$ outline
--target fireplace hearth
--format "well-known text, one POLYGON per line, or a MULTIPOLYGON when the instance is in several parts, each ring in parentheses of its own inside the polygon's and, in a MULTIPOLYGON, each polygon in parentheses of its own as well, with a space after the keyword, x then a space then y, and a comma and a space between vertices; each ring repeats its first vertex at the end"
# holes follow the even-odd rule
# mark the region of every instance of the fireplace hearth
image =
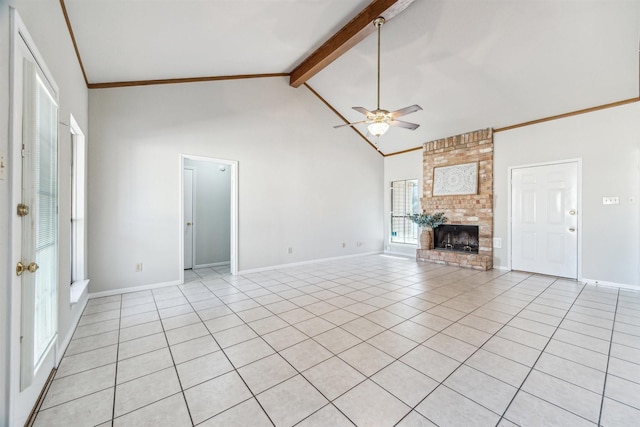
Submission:
POLYGON ((441 250, 446 250, 478 254, 479 250, 479 227, 470 225, 453 225, 445 224, 434 229, 434 249, 441 250))

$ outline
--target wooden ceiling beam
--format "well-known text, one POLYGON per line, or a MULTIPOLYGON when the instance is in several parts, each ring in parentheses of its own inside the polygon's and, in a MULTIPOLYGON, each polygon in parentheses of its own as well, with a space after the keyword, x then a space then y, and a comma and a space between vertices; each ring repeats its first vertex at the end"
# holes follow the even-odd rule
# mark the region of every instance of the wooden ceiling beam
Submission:
POLYGON ((387 21, 406 9, 414 0, 374 0, 348 23, 331 37, 321 46, 297 66, 290 74, 290 85, 297 88, 304 83, 339 57, 375 31, 374 20, 381 16, 387 21))

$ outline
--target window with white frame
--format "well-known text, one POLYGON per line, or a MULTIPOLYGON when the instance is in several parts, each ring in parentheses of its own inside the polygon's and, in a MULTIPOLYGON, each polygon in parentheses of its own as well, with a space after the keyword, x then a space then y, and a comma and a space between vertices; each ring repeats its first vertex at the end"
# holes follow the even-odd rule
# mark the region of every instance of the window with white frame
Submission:
POLYGON ((391 232, 390 241, 394 243, 417 244, 418 232, 418 226, 410 220, 410 215, 419 212, 418 183, 417 179, 391 181, 391 232))
POLYGON ((86 180, 86 172, 85 137, 72 115, 70 119, 71 141, 72 175, 71 186, 71 283, 81 282, 86 280, 85 258, 85 236, 86 224, 85 220, 86 192, 85 186, 86 180))

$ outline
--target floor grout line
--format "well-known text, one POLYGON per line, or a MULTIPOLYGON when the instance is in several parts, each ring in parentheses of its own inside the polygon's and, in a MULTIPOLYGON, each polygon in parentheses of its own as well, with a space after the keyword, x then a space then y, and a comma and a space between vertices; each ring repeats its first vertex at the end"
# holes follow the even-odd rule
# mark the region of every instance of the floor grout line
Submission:
MULTIPOLYGON (((112 427, 114 422, 115 417, 116 403, 117 394, 118 362, 120 341, 120 328, 121 318, 118 319, 119 324, 116 345, 116 352, 115 369, 113 391, 113 398, 111 422, 112 427)), ((122 296, 120 296, 120 311, 122 308, 122 296)))
MULTIPOLYGON (((526 309, 526 307, 532 302, 530 302, 522 308, 519 312, 512 316, 512 319, 508 322, 507 322, 480 346, 463 361, 438 384, 440 385, 433 390, 412 408, 412 411, 415 411, 417 407, 431 395, 440 386, 444 386, 453 391, 481 406, 494 413, 496 413, 492 410, 468 397, 463 395, 452 389, 444 384, 449 377, 450 377, 462 366, 475 354, 481 349, 483 348, 484 344, 490 340, 498 334, 503 328, 507 326, 509 322, 515 318, 521 312, 526 309)), ((521 281, 494 298, 495 300, 504 294, 504 293, 508 292, 519 285, 527 280, 529 278, 526 278, 521 281)), ((546 290, 552 286, 555 281, 546 286, 544 290, 539 293, 539 295, 543 294, 546 290)), ((491 352, 492 353, 502 357, 507 357, 491 352)), ((516 395, 520 389, 518 387, 518 391, 516 391, 516 395)), ((502 416, 498 419, 501 420, 502 416)), ((456 362, 460 362, 457 359, 456 362)), ((489 375, 488 373, 484 375, 489 375)), ((446 355, 444 356, 451 357, 446 355)), ((487 351, 491 350, 484 350, 487 351)), ((533 369, 533 367, 530 368, 533 369)))
MULTIPOLYGON (((262 410, 267 417, 270 422, 275 426, 275 424, 271 417, 257 398, 253 391, 246 382, 246 381, 239 372, 237 367, 235 366, 214 335, 209 329, 201 318, 197 311, 193 307, 190 301, 189 303, 196 314, 201 320, 202 323, 205 327, 214 341, 229 363, 233 369, 233 372, 240 378, 251 395, 251 398, 245 400, 232 406, 236 406, 247 401, 253 397, 262 410)), ((229 410, 231 407, 219 413, 214 415, 213 416, 202 421, 203 422, 229 410)), ((222 375, 227 374, 225 373, 211 379, 217 378, 222 375)), ((181 288, 179 288, 182 293, 184 294, 181 288)), ((226 303, 222 302, 228 307, 226 303)), ((194 385, 194 387, 198 385, 194 385)), ((243 324, 247 325, 246 323, 243 324)), ((193 424, 193 417, 192 422, 193 424)), ((186 396, 185 399, 186 402, 186 396)), ((174 365, 175 367, 175 362, 174 365)), ((184 394, 184 389, 183 392, 184 394)), ((187 406, 188 408, 188 403, 187 406)))
POLYGON ((609 365, 611 358, 611 350, 613 346, 613 336, 615 329, 615 322, 617 314, 620 295, 619 289, 617 293, 616 305, 616 309, 614 313, 614 318, 612 324, 611 333, 611 337, 609 343, 609 351, 607 357, 607 361, 603 386, 598 421, 598 425, 601 425, 603 409, 604 407, 605 397, 608 375, 609 365))
MULTIPOLYGON (((244 276, 227 276, 220 274, 200 275, 194 271, 194 276, 185 277, 188 282, 175 286, 123 294, 119 294, 119 310, 113 399, 111 411, 111 425, 115 419, 118 366, 120 358, 121 331, 158 321, 179 385, 181 394, 192 424, 193 419, 168 335, 170 331, 197 325, 203 325, 219 350, 180 362, 184 363, 221 351, 232 370, 189 387, 195 387, 229 372, 235 372, 252 396, 227 408, 207 419, 213 418, 252 399, 256 402, 271 423, 276 423, 238 370, 276 354, 293 369, 294 375, 257 393, 262 394, 299 375, 328 402, 307 414, 298 422, 302 422, 328 407, 332 407, 348 420, 358 424, 335 404, 336 400, 369 381, 410 409, 397 423, 407 417, 435 391, 442 386, 492 412, 489 408, 444 384, 448 379, 490 340, 509 327, 542 337, 547 340, 543 348, 529 347, 540 352, 503 412, 499 420, 506 419, 505 415, 524 384, 557 332, 561 330, 590 339, 607 341, 589 334, 605 328, 587 321, 592 318, 594 323, 607 321, 605 308, 611 301, 610 292, 603 293, 606 297, 598 299, 599 292, 583 284, 579 292, 558 289, 564 279, 519 272, 496 272, 492 274, 446 267, 425 268, 431 266, 420 263, 401 265, 396 262, 380 262, 372 257, 360 262, 323 263, 249 274, 244 276), (476 347, 462 362, 455 358, 457 366, 441 381, 436 381, 436 387, 415 405, 411 405, 373 379, 375 375, 397 362, 432 380, 429 376, 401 360, 407 354, 422 346, 450 358, 448 352, 441 352, 425 344, 439 335, 476 347), (312 382, 303 373, 335 357, 361 374, 364 378, 331 400, 312 382), (390 357, 390 362, 368 375, 346 361, 340 355, 364 343, 390 357), (248 327, 256 336, 236 342, 223 348, 206 323, 227 315, 236 316, 242 323, 215 332, 215 334, 240 326, 248 327), (281 353, 308 340, 328 351, 329 357, 300 370, 281 353), (228 350, 257 338, 268 346, 273 353, 236 367, 228 354, 228 350), (397 334, 412 345, 409 349, 397 357, 369 341, 388 332, 397 334), (316 338, 335 329, 357 337, 357 343, 335 353, 316 338), (263 336, 291 327, 301 333, 305 339, 278 350, 263 336), (424 340, 417 341, 393 330, 396 326, 410 322, 435 333, 424 340), (158 319, 122 328, 123 319, 136 322, 135 315, 145 320, 145 314, 154 310, 137 312, 135 308, 152 302, 130 303, 138 298, 145 299, 152 299, 158 319), (371 336, 353 333, 344 327, 348 323, 364 320, 382 329, 371 336), (257 332, 258 321, 272 317, 285 322, 285 326, 263 334, 257 332), (300 329, 296 325, 313 319, 321 319, 332 324, 331 328, 318 333, 305 327, 300 329), (274 312, 267 306, 278 302, 260 302, 260 297, 279 297, 281 302, 292 303, 292 309, 274 312), (434 330, 414 319, 426 313, 448 325, 434 330), (356 316, 351 320, 337 324, 327 320, 323 316, 340 310, 356 316), (231 313, 204 320, 199 312, 224 306, 231 313), (326 313, 322 308, 312 311, 307 307, 328 301, 335 298, 341 305, 326 313), (307 321, 281 315, 294 310, 303 310, 311 316, 307 321), (169 324, 169 319, 195 314, 200 321, 183 325, 181 319, 169 324), (253 320, 253 314, 240 315, 253 309, 266 309, 271 315, 253 320), (400 316, 389 308, 401 304, 417 311, 408 317, 409 309, 400 316), (489 322, 485 329, 471 321, 460 323, 463 319, 475 316, 489 322), (583 331, 562 328, 564 320, 575 322, 567 325, 583 331), (567 308, 558 308, 567 298, 574 298, 567 308), (527 322, 515 326, 510 324, 516 317, 527 322), (473 336, 483 337, 488 337, 478 346, 473 336), (220 304, 209 307, 205 301, 215 299, 220 304), (546 327, 554 329, 549 337, 542 333, 546 327), (179 307, 188 305, 191 311, 183 314, 179 307), (572 319, 569 313, 577 313, 580 320, 572 319), (498 327, 493 333, 488 331, 494 323, 498 327), (462 331, 452 329, 447 332, 452 326, 463 327, 462 331), (124 297, 138 292, 139 297, 124 297), (167 330, 165 325, 180 325, 167 330), (182 298, 185 302, 176 304, 178 298, 182 298), (354 301, 346 305, 344 298, 354 301), (524 312, 531 313, 526 317, 519 315, 524 312), (431 296, 435 302, 422 298, 431 296), (385 298, 390 303, 383 306, 385 298), (410 299, 414 304, 404 303, 410 299), (199 298, 206 295, 212 298, 199 298), (354 311, 347 310, 351 305, 354 311), (338 295, 332 297, 328 292, 338 295), (575 307, 581 310, 572 311, 575 307), (562 318, 558 314, 564 312, 562 318)), ((605 379, 605 388, 621 293, 618 289, 613 314, 605 379)), ((95 309, 86 314, 91 321, 111 314, 104 314, 116 309, 95 309)), ((86 309, 114 303, 112 295, 101 303, 87 304, 86 309)), ((128 414, 178 394, 174 393, 126 413, 128 414)), ((591 350, 586 344, 580 345, 560 339, 558 341, 587 350, 591 350)), ((98 325, 117 319, 105 319, 76 327, 98 325)), ((510 334, 501 338, 518 345, 528 346, 512 339, 510 334)), ((550 374, 546 374, 572 385, 588 390, 582 386, 550 374)), ((123 361, 150 353, 158 349, 137 353, 123 361)), ((599 415, 601 419, 605 396, 603 387, 599 415)), ((130 342, 154 335, 150 333, 125 341, 130 342)), ((470 367, 498 381, 505 382, 479 369, 470 367)), ((116 330, 100 332, 77 339, 93 337, 116 330)), ((634 298, 623 296, 627 304, 633 304, 634 298)), ((100 347, 73 354, 78 355, 106 347, 100 347)), ((548 403, 579 416, 573 412, 552 402, 548 403)), ((182 341, 176 345, 202 338, 202 336, 182 341)), ((624 307, 633 317, 634 307, 624 307)), ((507 356, 485 350, 502 357, 507 356)), ((430 319, 422 319, 426 324, 430 319)))
MULTIPOLYGON (((193 426, 194 425, 193 418, 191 411, 186 398, 185 391, 182 385, 182 380, 180 377, 174 357, 167 335, 167 331, 160 315, 160 310, 157 305, 157 301, 155 297, 152 292, 154 303, 156 307, 156 311, 160 320, 159 320, 162 330, 163 335, 172 361, 173 366, 178 382, 180 388, 180 392, 185 403, 190 420, 193 426)), ((159 400, 165 399, 172 396, 166 396, 159 400)), ((156 402, 150 403, 152 404, 156 402)))
MULTIPOLYGON (((580 291, 576 296, 574 301, 571 306, 567 311, 561 321, 558 325, 553 333, 549 338, 546 344, 542 350, 540 350, 540 353, 533 364, 528 374, 526 375, 521 384, 502 414, 499 422, 505 419, 505 416, 516 397, 518 393, 523 392, 528 393, 521 388, 525 383, 530 375, 534 370, 536 365, 540 359, 540 357, 544 354, 546 349, 565 318, 575 304, 586 287, 586 282, 582 287, 580 291)), ((583 417, 566 408, 561 408, 560 408, 584 419, 587 419, 583 417)), ((547 400, 542 398, 538 396, 532 395, 553 405, 559 407, 552 402, 548 402, 547 400)))

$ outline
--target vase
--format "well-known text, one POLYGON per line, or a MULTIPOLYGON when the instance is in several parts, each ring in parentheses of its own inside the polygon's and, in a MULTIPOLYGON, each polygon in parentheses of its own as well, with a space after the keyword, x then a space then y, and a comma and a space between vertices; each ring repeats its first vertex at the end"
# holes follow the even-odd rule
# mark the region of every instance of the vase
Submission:
POLYGON ((419 231, 419 239, 418 249, 424 249, 429 250, 434 248, 433 228, 428 227, 421 227, 419 231))

